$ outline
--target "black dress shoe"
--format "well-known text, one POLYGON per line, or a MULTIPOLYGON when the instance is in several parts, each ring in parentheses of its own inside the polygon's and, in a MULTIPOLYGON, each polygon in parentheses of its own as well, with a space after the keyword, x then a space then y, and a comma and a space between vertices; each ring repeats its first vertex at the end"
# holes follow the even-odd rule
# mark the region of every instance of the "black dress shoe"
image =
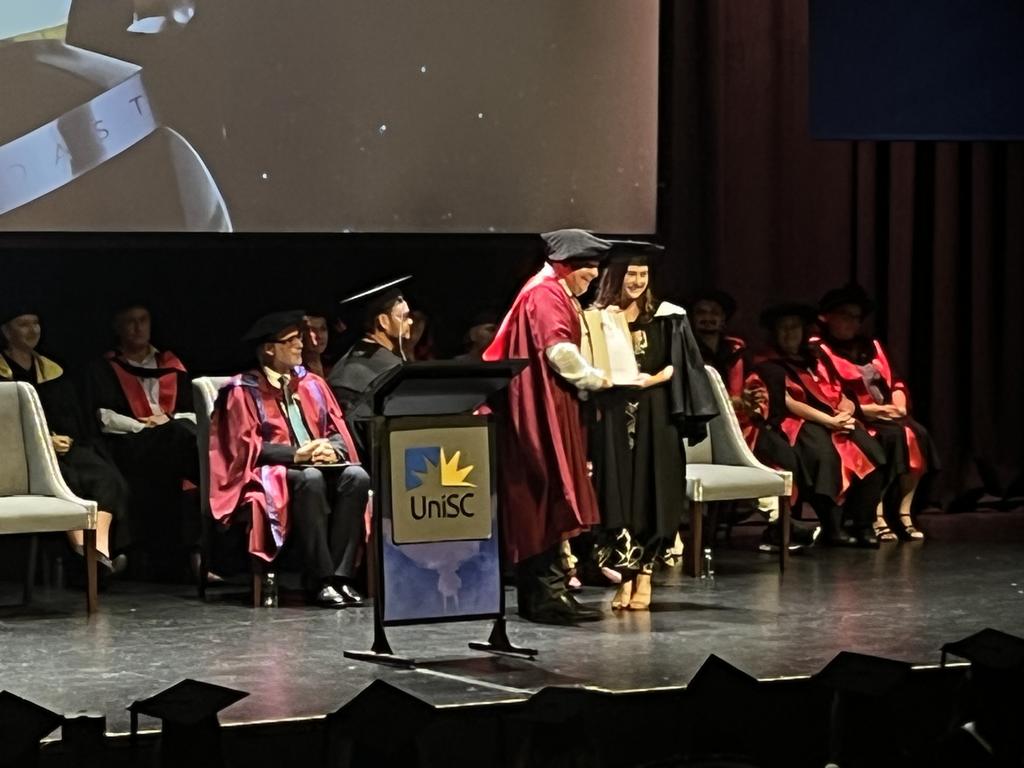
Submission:
POLYGON ((576 609, 565 593, 558 596, 541 599, 519 599, 518 614, 526 620, 537 623, 567 626, 574 626, 579 619, 576 609))
POLYGON ((575 612, 575 619, 577 622, 596 621, 604 619, 603 611, 599 609, 585 604, 579 601, 575 596, 570 593, 566 596, 572 605, 575 612))
POLYGON ((875 533, 873 527, 868 527, 857 532, 856 536, 857 546, 863 548, 878 549, 880 546, 880 541, 878 537, 875 533))
POLYGON ((858 539, 844 532, 830 534, 822 534, 819 539, 820 544, 827 547, 857 547, 861 545, 858 539))
POLYGON ((332 586, 328 585, 319 590, 311 599, 311 603, 319 607, 340 609, 348 606, 349 604, 343 596, 332 586))
POLYGON ((345 602, 347 607, 361 606, 365 602, 363 597, 351 584, 342 584, 335 587, 335 591, 340 595, 345 602))

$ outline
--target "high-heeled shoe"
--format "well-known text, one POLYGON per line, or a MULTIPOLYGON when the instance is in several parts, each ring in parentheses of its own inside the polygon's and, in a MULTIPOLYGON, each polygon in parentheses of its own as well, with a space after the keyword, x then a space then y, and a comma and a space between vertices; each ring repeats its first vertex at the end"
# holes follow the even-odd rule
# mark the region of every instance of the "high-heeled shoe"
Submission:
POLYGON ((915 527, 910 514, 904 514, 899 517, 901 530, 896 533, 902 541, 919 541, 925 538, 924 533, 915 527))
POLYGON ((883 518, 876 518, 873 527, 874 533, 879 542, 883 543, 896 541, 898 537, 890 528, 883 518))
POLYGON ((634 583, 634 578, 624 578, 620 584, 612 600, 611 604, 612 610, 621 610, 628 609, 633 595, 634 583))
POLYGON ((641 573, 637 575, 632 597, 628 606, 630 610, 649 610, 652 592, 651 575, 647 573, 641 573))

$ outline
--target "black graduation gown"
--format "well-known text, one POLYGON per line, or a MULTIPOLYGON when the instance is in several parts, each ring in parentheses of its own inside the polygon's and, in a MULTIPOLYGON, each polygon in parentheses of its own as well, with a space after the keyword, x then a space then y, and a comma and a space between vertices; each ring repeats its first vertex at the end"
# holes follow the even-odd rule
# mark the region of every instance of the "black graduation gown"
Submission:
MULTIPOLYGON (((132 513, 129 517, 134 528, 133 540, 167 556, 173 556, 175 546, 193 547, 198 545, 201 532, 200 511, 197 494, 182 495, 182 481, 186 480, 199 487, 199 468, 196 427, 190 420, 172 418, 167 423, 129 434, 104 434, 103 438, 115 462, 127 480, 132 491, 132 513)), ((120 363, 103 358, 95 361, 88 369, 86 377, 86 396, 88 411, 95 416, 99 407, 132 417, 132 410, 125 392, 112 367, 120 363)), ((175 412, 191 412, 193 408, 191 381, 185 371, 175 371, 176 393, 175 412)), ((144 368, 123 364, 124 370, 141 379, 166 374, 166 370, 144 368)))
POLYGON ((610 530, 628 529, 635 541, 648 547, 674 535, 687 508, 685 472, 686 466, 684 436, 695 442, 706 437, 706 423, 717 414, 711 389, 685 315, 671 315, 631 324, 630 329, 645 340, 636 347, 638 368, 643 373, 655 374, 671 363, 675 373, 669 382, 644 390, 612 390, 598 395, 595 403, 600 414, 592 427, 591 447, 595 480, 604 526, 610 530))
POLYGON ((359 341, 334 365, 328 378, 328 383, 342 409, 349 431, 356 443, 361 457, 369 457, 369 434, 365 420, 373 414, 366 396, 377 378, 403 362, 402 358, 376 343, 364 339, 359 341))
MULTIPOLYGON (((4 358, 10 367, 13 380, 26 382, 33 385, 37 391, 50 433, 68 436, 73 440, 71 449, 66 454, 57 456, 58 465, 64 479, 71 491, 81 498, 96 501, 100 511, 110 512, 115 521, 124 522, 128 489, 124 478, 110 459, 90 421, 84 417, 77 391, 65 374, 39 383, 35 366, 27 370, 8 358, 4 358)), ((114 547, 120 549, 128 544, 129 532, 126 525, 116 525, 114 547)))

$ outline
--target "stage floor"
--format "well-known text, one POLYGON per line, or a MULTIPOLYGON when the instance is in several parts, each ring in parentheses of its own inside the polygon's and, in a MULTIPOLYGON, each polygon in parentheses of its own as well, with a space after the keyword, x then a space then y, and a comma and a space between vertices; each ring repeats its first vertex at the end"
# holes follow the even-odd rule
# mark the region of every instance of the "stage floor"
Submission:
MULTIPOLYGON (((487 638, 489 623, 441 624, 388 629, 393 649, 421 661, 414 670, 393 669, 345 659, 342 650, 369 648, 373 614, 369 608, 334 612, 298 606, 256 611, 241 604, 242 594, 216 590, 204 605, 188 587, 118 583, 101 596, 101 613, 87 621, 81 592, 39 590, 34 607, 0 614, 0 687, 65 714, 85 710, 105 713, 110 734, 128 731, 127 705, 189 676, 247 691, 252 695, 221 713, 224 724, 322 716, 344 704, 376 678, 385 679, 439 707, 522 700, 546 685, 585 685, 618 692, 684 686, 709 653, 714 653, 761 679, 811 675, 842 649, 875 654, 922 664, 938 664, 940 645, 989 626, 1024 636, 1024 544, 931 542, 888 546, 876 552, 816 550, 793 558, 790 570, 780 578, 774 557, 741 550, 718 549, 714 582, 688 579, 675 570, 656 573, 655 603, 650 613, 608 613, 603 621, 574 628, 531 625, 510 614, 509 633, 515 643, 539 649, 537 661, 491 657, 468 650, 466 641, 487 638)), ((606 606, 612 589, 586 588, 584 601, 606 606)), ((17 584, 3 584, 0 599, 9 604, 18 598, 17 584)), ((143 728, 157 725, 142 718, 143 728)))

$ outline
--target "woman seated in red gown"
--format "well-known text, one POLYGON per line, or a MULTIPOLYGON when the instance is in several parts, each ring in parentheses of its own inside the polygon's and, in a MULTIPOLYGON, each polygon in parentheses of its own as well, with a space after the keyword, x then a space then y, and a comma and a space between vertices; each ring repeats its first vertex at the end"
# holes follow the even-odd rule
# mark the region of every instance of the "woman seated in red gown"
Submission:
POLYGON ((827 292, 819 304, 822 333, 818 344, 847 395, 857 405, 857 415, 885 449, 889 480, 883 504, 879 508, 875 525, 880 537, 887 540, 895 535, 904 540, 921 540, 925 535, 914 526, 911 514, 914 496, 923 475, 941 469, 937 452, 928 431, 910 415, 910 399, 906 385, 894 372, 882 343, 862 333, 863 320, 873 310, 873 303, 861 286, 850 285, 827 292))

